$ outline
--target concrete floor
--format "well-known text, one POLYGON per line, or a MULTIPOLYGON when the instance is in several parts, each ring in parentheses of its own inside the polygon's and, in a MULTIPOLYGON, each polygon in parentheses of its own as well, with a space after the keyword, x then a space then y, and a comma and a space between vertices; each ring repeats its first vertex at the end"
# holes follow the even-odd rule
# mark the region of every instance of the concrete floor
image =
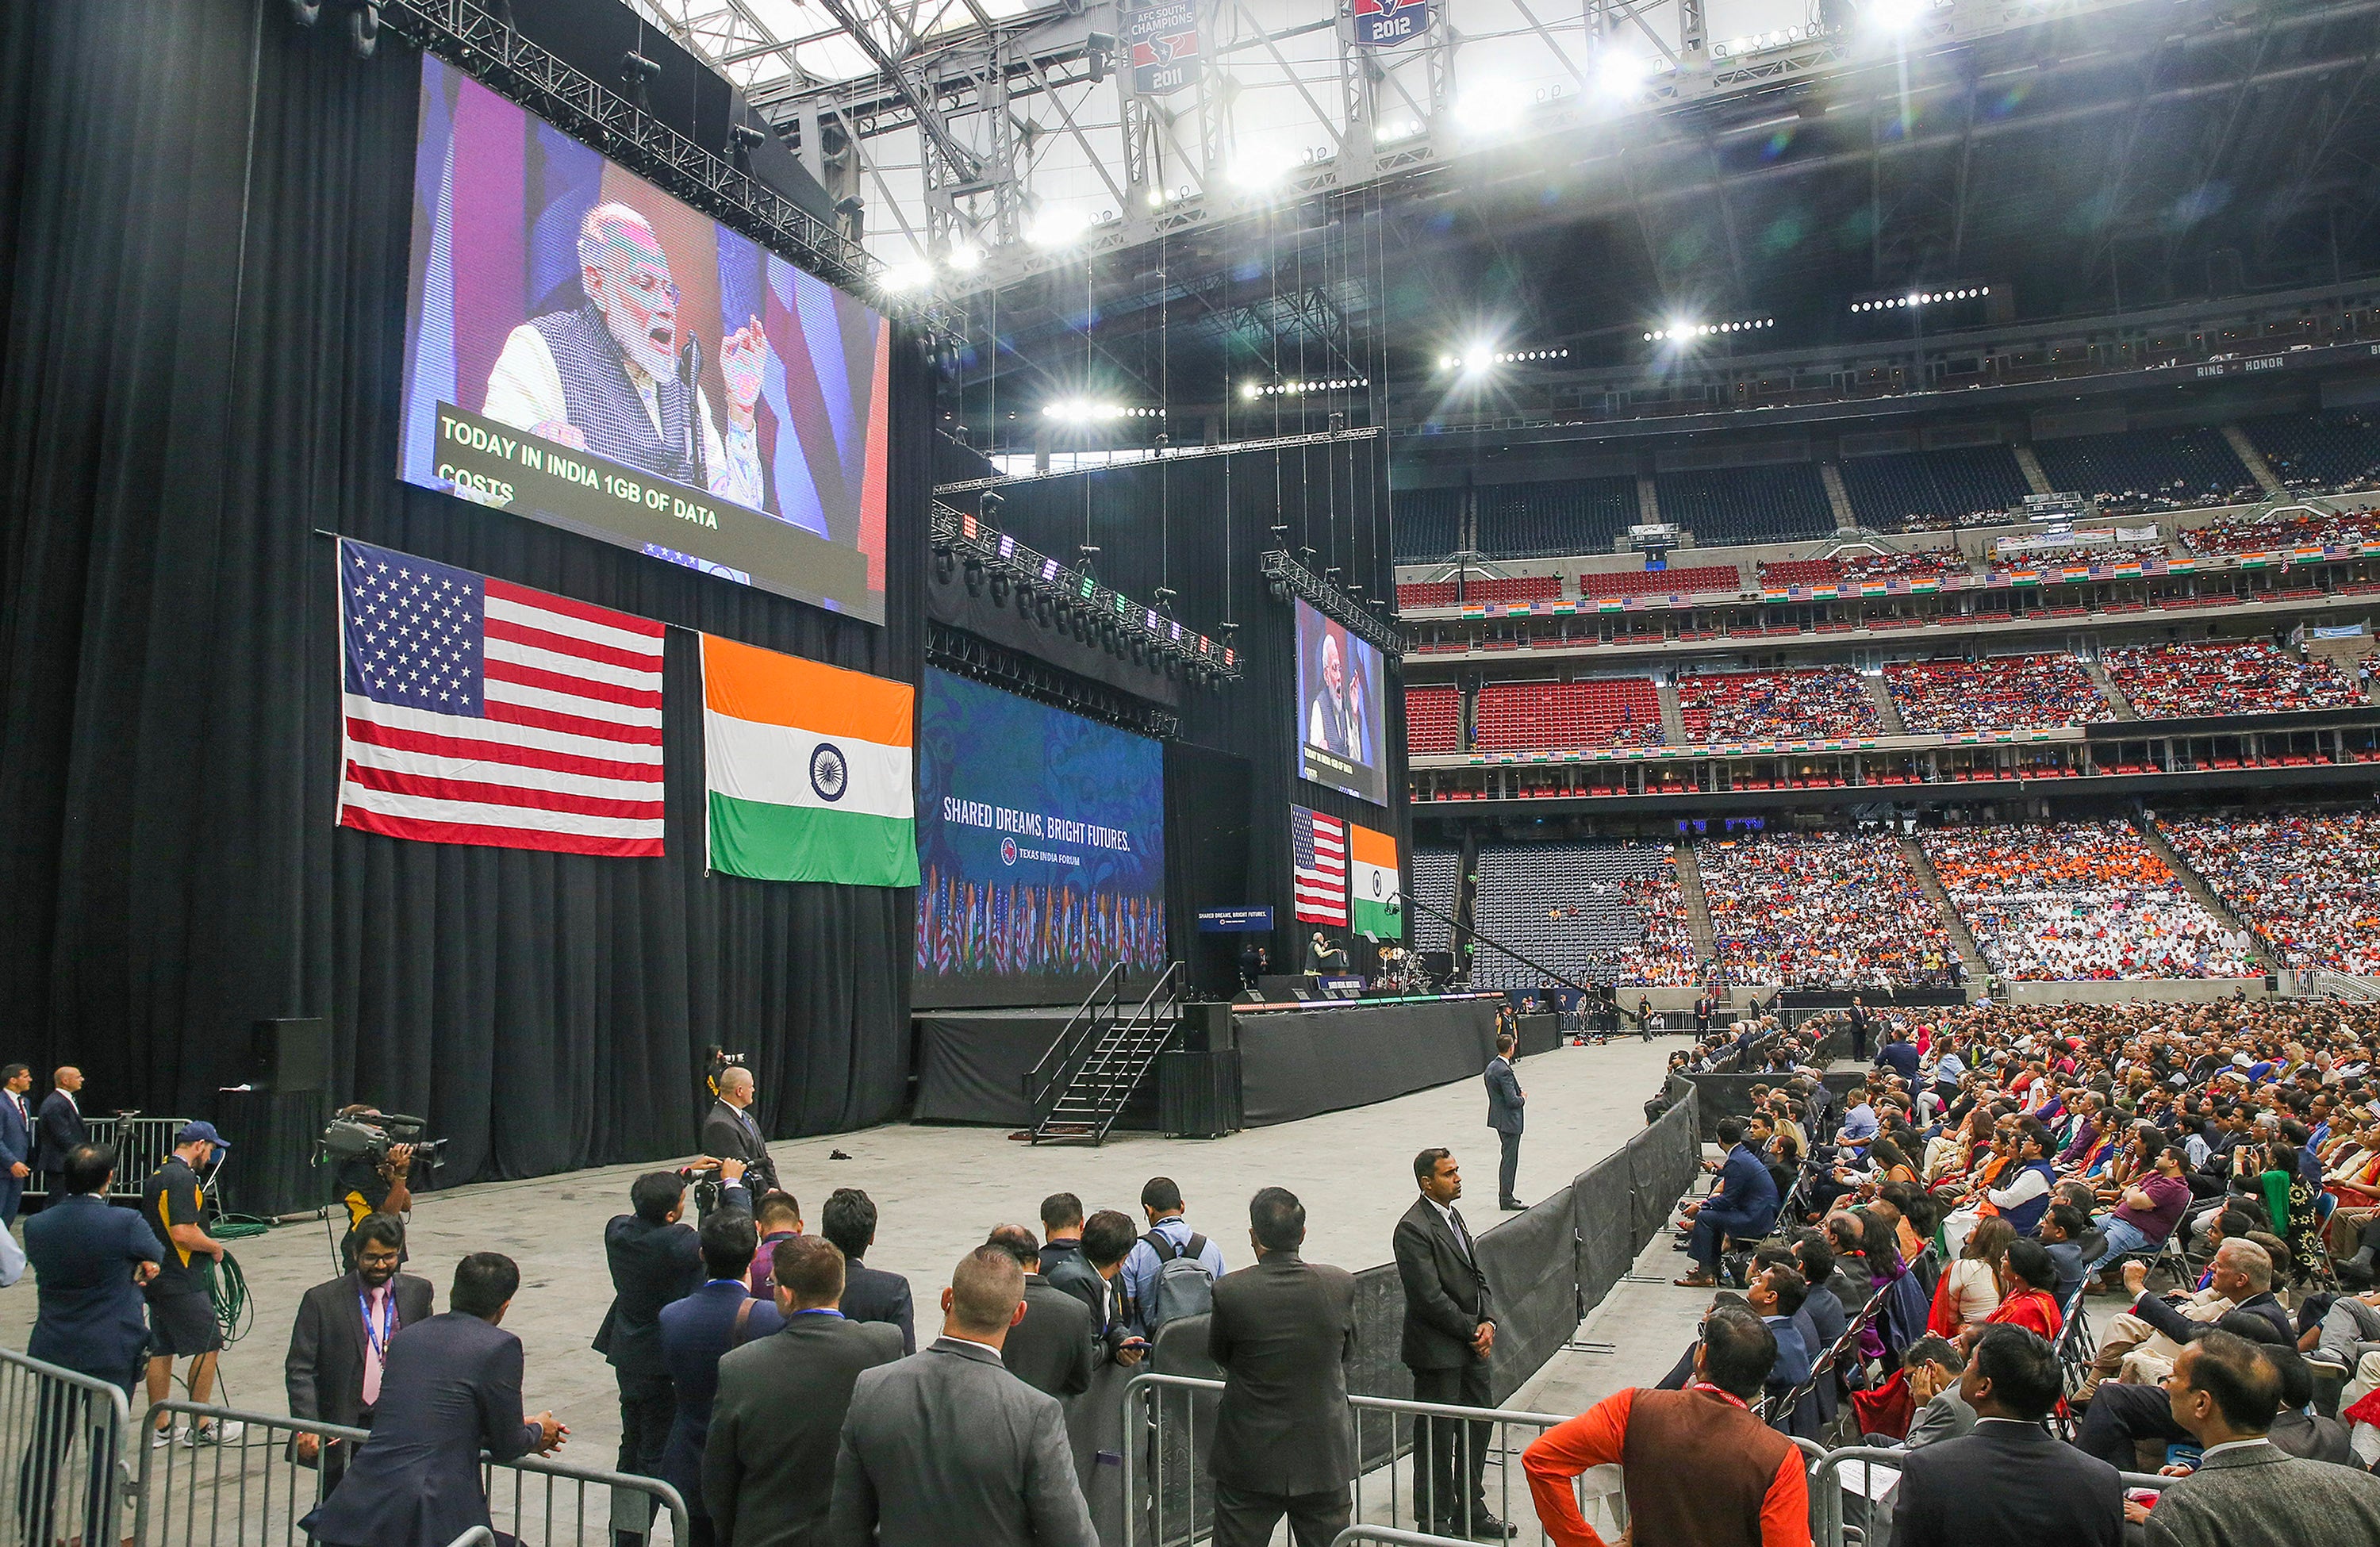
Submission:
MULTIPOLYGON (((781 1178, 801 1200, 810 1224, 828 1191, 848 1185, 868 1189, 883 1219, 871 1264, 908 1275, 919 1308, 919 1335, 931 1336, 949 1269, 997 1223, 1037 1224, 1038 1200, 1052 1190, 1074 1190, 1090 1210, 1111 1206, 1135 1214, 1141 1183, 1162 1173, 1183 1186, 1192 1224, 1213 1235, 1232 1267, 1247 1262, 1245 1200, 1263 1185, 1290 1186, 1309 1209, 1308 1258, 1356 1269, 1387 1261, 1392 1224, 1413 1199, 1410 1156, 1423 1146, 1449 1144, 1466 1167, 1468 1215, 1483 1230, 1494 1223, 1496 1147, 1485 1126, 1485 1092, 1468 1079, 1379 1104, 1205 1141, 1121 1134, 1100 1148, 1023 1145, 996 1129, 897 1125, 771 1145, 781 1178)), ((530 1411, 551 1407, 573 1431, 562 1459, 610 1465, 619 1434, 616 1392, 609 1369, 589 1346, 612 1296, 600 1244, 605 1220, 625 1210, 637 1164, 423 1195, 411 1216, 411 1270, 432 1279, 443 1309, 455 1261, 469 1250, 502 1249, 519 1262, 524 1282, 505 1323, 528 1347, 525 1395, 530 1411)), ((1658 1084, 1672 1040, 1560 1050, 1524 1060, 1519 1074, 1531 1100, 1520 1190, 1532 1199, 1560 1187, 1642 1128, 1642 1102, 1658 1084)), ((298 1297, 335 1272, 329 1235, 321 1224, 286 1226, 232 1249, 249 1283, 254 1327, 224 1355, 221 1404, 277 1414, 286 1411, 280 1370, 298 1297)), ((1575 1412, 1580 1394, 1656 1378, 1689 1334, 1702 1300, 1665 1284, 1679 1258, 1656 1243, 1658 1300, 1623 1285, 1586 1334, 1618 1338, 1622 1356, 1561 1356, 1534 1385, 1528 1406, 1575 1412)), ((35 1309, 30 1281, 0 1295, 0 1341, 21 1348, 35 1309)))

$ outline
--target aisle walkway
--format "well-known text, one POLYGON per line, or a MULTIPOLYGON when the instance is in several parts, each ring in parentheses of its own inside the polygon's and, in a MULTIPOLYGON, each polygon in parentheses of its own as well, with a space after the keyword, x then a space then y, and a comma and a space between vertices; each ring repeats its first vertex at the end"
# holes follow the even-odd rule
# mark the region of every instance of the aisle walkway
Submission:
MULTIPOLYGON (((1088 1210, 1112 1206, 1135 1214, 1142 1181, 1162 1173, 1182 1185, 1192 1224, 1211 1235, 1234 1268, 1249 1261, 1245 1202, 1257 1188, 1276 1183, 1294 1189, 1310 1211, 1308 1257, 1357 1269, 1388 1261, 1393 1223, 1413 1200, 1411 1156, 1427 1144, 1453 1147, 1470 1183, 1464 1212, 1484 1230, 1494 1224, 1496 1146, 1486 1126, 1483 1089, 1468 1079, 1380 1104, 1204 1141, 1122 1134, 1099 1148, 1017 1144, 999 1129, 898 1125, 771 1145, 782 1180, 799 1199, 813 1229, 827 1193, 844 1185, 867 1188, 884 1221, 869 1263, 910 1276, 923 1336, 939 1322, 938 1299, 952 1265, 997 1223, 1037 1224, 1039 1200, 1055 1189, 1076 1191, 1088 1210)), ((528 1344, 528 1409, 552 1408, 574 1431, 565 1457, 608 1464, 617 1451, 617 1394, 608 1368, 589 1346, 612 1296, 601 1244, 605 1220, 626 1210, 629 1183, 649 1166, 632 1164, 422 1196, 413 1214, 410 1269, 432 1279, 443 1309, 455 1261, 472 1249, 504 1250, 520 1264, 524 1283, 504 1324, 528 1344)), ((1643 1127, 1642 1102, 1658 1085, 1673 1039, 1560 1050, 1522 1061, 1520 1075, 1531 1101, 1521 1176, 1523 1195, 1536 1199, 1565 1183, 1643 1127)), ((287 1226, 234 1248, 253 1296, 253 1329, 224 1356, 224 1400, 234 1406, 285 1412, 281 1367, 298 1295, 335 1272, 324 1226, 287 1226)), ((0 1296, 0 1343, 21 1348, 35 1309, 30 1279, 0 1296)))

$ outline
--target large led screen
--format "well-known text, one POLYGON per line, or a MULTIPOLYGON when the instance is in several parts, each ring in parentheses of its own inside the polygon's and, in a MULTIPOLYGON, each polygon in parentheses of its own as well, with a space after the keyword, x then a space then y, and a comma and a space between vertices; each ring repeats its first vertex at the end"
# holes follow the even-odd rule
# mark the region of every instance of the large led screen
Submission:
POLYGON ((423 58, 399 454, 404 480, 880 624, 885 579, 890 330, 884 316, 680 202, 432 56, 423 58))
POLYGON ((948 674, 929 670, 920 696, 916 766, 920 880, 916 925, 914 1003, 921 1006, 1075 1004, 1119 960, 1143 983, 1168 959, 1164 896, 1162 755, 1159 743, 948 674))
POLYGON ((1297 652, 1298 773, 1305 778, 1377 804, 1387 805, 1388 782, 1381 652, 1300 600, 1294 603, 1297 652))

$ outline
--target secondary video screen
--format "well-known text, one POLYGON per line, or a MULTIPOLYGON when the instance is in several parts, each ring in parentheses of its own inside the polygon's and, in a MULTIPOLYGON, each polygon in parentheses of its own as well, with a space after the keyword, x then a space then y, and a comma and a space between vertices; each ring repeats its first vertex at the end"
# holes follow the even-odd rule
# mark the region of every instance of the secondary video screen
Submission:
POLYGON ((404 480, 880 624, 884 617, 891 328, 883 315, 684 204, 434 57, 422 59, 399 454, 404 480))
POLYGON ((1301 600, 1295 606, 1299 774, 1306 779, 1380 805, 1387 805, 1388 779, 1382 663, 1379 652, 1301 600))
POLYGON ((920 883, 916 924, 913 1002, 920 1007, 1074 1004, 1118 960, 1143 984, 1161 969, 1167 958, 1161 746, 1157 742, 943 672, 929 670, 920 695, 916 762, 920 883))

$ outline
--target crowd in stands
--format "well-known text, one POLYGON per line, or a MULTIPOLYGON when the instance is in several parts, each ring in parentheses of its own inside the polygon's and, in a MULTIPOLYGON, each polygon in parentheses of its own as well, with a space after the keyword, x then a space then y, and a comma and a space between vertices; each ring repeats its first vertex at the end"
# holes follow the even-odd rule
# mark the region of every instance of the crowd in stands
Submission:
POLYGON ((2247 937, 2216 920, 2191 895, 2167 862, 2127 822, 2108 822, 1925 829, 1919 835, 1924 851, 1985 961, 2001 976, 2021 980, 2193 979, 2248 976, 2259 972, 2247 937))
POLYGON ((2064 652, 1987 657, 1975 661, 1948 660, 1891 664, 1883 668, 1886 686, 1906 728, 1912 733, 2035 728, 2081 725, 2112 717, 2101 696, 2080 662, 2064 652))
MULTIPOLYGON (((1865 1084, 1837 1097, 1791 1038, 1767 1041, 1775 1083, 1753 1088, 1751 1116, 1725 1120, 1713 1194, 1682 1211, 1677 1244, 1697 1265, 1682 1285, 1712 1287, 1723 1271, 1742 1292, 1720 1291, 1670 1390, 1730 1358, 1739 1309, 1771 1329, 1756 1412, 1794 1437, 1899 1445, 1898 1481, 1867 1506, 1867 1541, 1907 1544, 2145 1541, 2155 1545, 2369 1541, 2380 1528, 2380 1315, 2379 1005, 2237 998, 2204 1004, 2003 1005, 1874 1012, 1852 1043, 1854 1063, 1866 1063, 1868 1030, 1880 1036, 1865 1084), (2163 1471, 2162 1490, 2127 1494, 2117 1473, 2163 1471)), ((1557 1430, 1524 1459, 1539 1494, 1586 1429, 1638 1391, 1557 1430)))
POLYGON ((1860 984, 1938 986, 1955 981, 1960 971, 1957 951, 1895 837, 1872 834, 1853 835, 1781 834, 1699 846, 1697 856, 1722 981, 1806 987, 1860 984))
POLYGON ((2179 534, 2185 547, 2194 554, 2225 554, 2307 546, 2350 545, 2380 540, 2380 515, 2366 506, 2343 513, 2313 513, 2301 509, 2256 515, 2226 517, 2200 527, 2180 529, 2179 534))
POLYGON ((1691 740, 1719 743, 1779 737, 1805 738, 1877 735, 1882 724, 1861 675, 1848 667, 1818 667, 1744 673, 1711 673, 1679 676, 1677 692, 1686 733, 1691 740))
POLYGON ((2260 640, 2121 646, 2107 651, 2102 660, 2119 691, 2139 714, 2149 719, 2296 712, 2351 706, 2364 700, 2355 683, 2326 658, 2308 657, 2260 640))
POLYGON ((1993 555, 1987 567, 1997 573, 2043 569, 2054 566, 2090 566, 2167 558, 2167 550, 2161 542, 2145 542, 2119 544, 2082 544, 2029 550, 1993 555))
POLYGON ((1836 560, 1842 579, 1849 581, 1878 579, 1938 578, 1970 573, 1966 559, 1955 549, 1920 549, 1905 552, 1844 554, 1836 560))
POLYGON ((2324 968, 2362 976, 2380 977, 2380 816, 2367 810, 2335 813, 2298 812, 2161 821, 2161 826, 2184 860, 2295 969, 2324 968))
POLYGON ((1620 982, 1629 986, 1682 986, 1693 983, 1696 954, 1684 899, 1674 865, 1610 883, 1617 895, 1612 901, 1643 920, 1643 936, 1615 952, 1620 982))

